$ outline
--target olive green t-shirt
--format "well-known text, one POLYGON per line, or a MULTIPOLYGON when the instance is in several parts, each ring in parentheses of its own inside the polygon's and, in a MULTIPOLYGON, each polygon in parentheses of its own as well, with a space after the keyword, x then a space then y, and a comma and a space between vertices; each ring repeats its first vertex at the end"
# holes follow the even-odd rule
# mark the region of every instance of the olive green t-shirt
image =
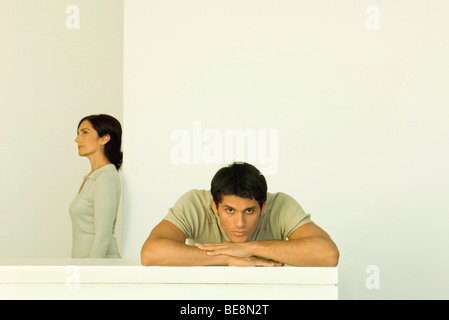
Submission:
MULTIPOLYGON (((212 205, 212 196, 209 190, 192 190, 182 195, 170 210, 164 219, 174 224, 183 232, 186 237, 188 244, 201 243, 220 243, 231 240, 221 228, 218 215, 213 212, 212 205)), ((310 218, 310 214, 306 214, 296 200, 284 193, 267 193, 267 203, 264 211, 259 220, 258 227, 247 241, 276 240, 286 240, 291 233, 299 227, 307 223, 312 222, 310 218)))

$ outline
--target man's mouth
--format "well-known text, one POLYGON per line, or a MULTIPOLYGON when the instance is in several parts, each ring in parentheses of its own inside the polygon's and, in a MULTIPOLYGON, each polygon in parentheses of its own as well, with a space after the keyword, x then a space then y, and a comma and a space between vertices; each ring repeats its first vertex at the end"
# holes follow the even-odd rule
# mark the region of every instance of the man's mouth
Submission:
POLYGON ((233 234, 238 237, 244 236, 248 233, 246 231, 242 231, 238 230, 240 231, 232 231, 233 234))

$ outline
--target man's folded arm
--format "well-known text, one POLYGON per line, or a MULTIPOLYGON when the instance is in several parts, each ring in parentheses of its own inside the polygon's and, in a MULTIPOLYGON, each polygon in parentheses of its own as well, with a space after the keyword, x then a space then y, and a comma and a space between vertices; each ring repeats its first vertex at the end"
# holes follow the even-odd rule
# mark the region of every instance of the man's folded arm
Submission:
POLYGON ((197 247, 207 252, 208 255, 212 256, 224 254, 237 257, 248 256, 256 256, 266 259, 270 259, 294 266, 319 266, 332 267, 338 265, 339 255, 338 248, 326 232, 312 222, 304 225, 298 228, 290 234, 289 240, 279 240, 257 241, 238 243, 227 242, 220 244, 196 244, 197 247))
POLYGON ((145 266, 197 266, 220 265, 245 266, 278 266, 283 265, 277 262, 267 260, 262 258, 250 257, 243 258, 226 255, 218 255, 212 256, 194 246, 185 245, 186 238, 183 232, 171 222, 163 220, 154 228, 145 242, 141 250, 141 263, 145 266))
POLYGON ((152 231, 141 249, 141 264, 147 266, 184 266, 203 265, 207 265, 208 262, 212 263, 220 264, 220 257, 215 257, 218 259, 209 259, 204 251, 202 252, 196 248, 185 244, 186 237, 181 230, 172 223, 166 220, 162 220, 152 231))
POLYGON ((253 254, 263 257, 277 260, 287 264, 295 266, 328 267, 333 267, 338 264, 339 256, 338 248, 327 233, 313 222, 304 225, 298 228, 289 235, 289 240, 281 241, 256 241, 247 244, 252 245, 253 254))

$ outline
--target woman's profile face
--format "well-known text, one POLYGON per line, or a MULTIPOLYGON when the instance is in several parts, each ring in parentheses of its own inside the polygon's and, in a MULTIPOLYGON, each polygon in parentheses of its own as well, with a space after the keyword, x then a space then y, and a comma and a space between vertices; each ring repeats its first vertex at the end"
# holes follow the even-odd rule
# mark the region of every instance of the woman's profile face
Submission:
POLYGON ((99 138, 97 132, 92 125, 88 120, 84 120, 80 125, 78 129, 78 134, 74 141, 78 144, 79 156, 88 156, 94 154, 98 152, 103 152, 104 148, 104 144, 107 142, 105 137, 99 138))

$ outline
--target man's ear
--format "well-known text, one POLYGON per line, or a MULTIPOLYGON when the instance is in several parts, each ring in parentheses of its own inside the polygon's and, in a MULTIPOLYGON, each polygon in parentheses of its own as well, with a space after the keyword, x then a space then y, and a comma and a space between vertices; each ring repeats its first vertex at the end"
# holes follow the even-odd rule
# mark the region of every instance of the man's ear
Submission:
POLYGON ((264 212, 266 205, 266 201, 265 201, 262 206, 261 210, 261 214, 260 214, 261 216, 264 212))
POLYGON ((218 208, 216 204, 212 198, 212 207, 215 214, 218 214, 218 208))

